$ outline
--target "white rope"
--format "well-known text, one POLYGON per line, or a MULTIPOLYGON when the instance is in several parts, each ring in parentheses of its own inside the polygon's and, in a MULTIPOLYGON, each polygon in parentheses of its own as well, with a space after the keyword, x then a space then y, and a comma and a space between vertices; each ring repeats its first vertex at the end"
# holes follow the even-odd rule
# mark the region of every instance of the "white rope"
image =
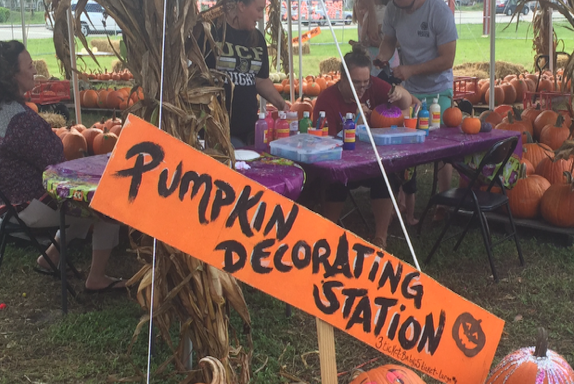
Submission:
MULTIPOLYGON (((150 306, 148 340, 147 372, 147 384, 150 384, 151 370, 150 372, 151 364, 151 350, 153 334, 153 313, 154 307, 155 285, 155 274, 157 247, 157 240, 155 237, 153 243, 152 268, 152 276, 150 306)), ((159 120, 158 127, 161 131, 162 128, 162 122, 163 106, 164 70, 165 48, 166 26, 167 0, 164 0, 163 19, 163 27, 161 64, 160 87, 159 120)))
POLYGON ((371 131, 366 118, 362 109, 360 106, 361 104, 352 81, 350 81, 351 77, 340 48, 323 0, 320 1, 320 2, 333 38, 336 46, 349 83, 360 114, 363 120, 375 155, 381 172, 385 181, 394 208, 401 225, 402 230, 412 255, 413 261, 417 270, 421 270, 413 247, 409 236, 405 226, 396 201, 380 156, 377 150, 376 145, 372 136, 371 131))

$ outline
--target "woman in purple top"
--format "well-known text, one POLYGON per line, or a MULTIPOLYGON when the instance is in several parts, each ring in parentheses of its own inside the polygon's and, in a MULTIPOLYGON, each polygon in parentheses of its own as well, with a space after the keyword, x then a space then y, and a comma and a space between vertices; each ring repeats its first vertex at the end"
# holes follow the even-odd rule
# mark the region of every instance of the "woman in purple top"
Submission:
MULTIPOLYGON (((21 212, 21 216, 29 218, 27 224, 31 226, 42 216, 43 222, 50 221, 56 226, 60 214, 38 201, 45 201, 46 192, 42 183, 42 174, 47 166, 65 161, 62 142, 52 130, 49 124, 24 103, 24 94, 35 87, 34 76, 36 72, 30 55, 23 44, 17 41, 0 42, 0 186, 12 204, 17 204, 27 206, 21 212)), ((119 225, 87 219, 70 218, 70 226, 66 233, 69 239, 85 237, 91 225, 94 227, 92 239, 93 247, 91 268, 85 284, 86 292, 99 292, 125 286, 125 282, 120 279, 105 276, 105 268, 113 247, 118 244, 119 232, 119 225)), ((45 252, 56 265, 59 259, 59 252, 52 244, 45 252)), ((40 256, 37 261, 38 265, 36 270, 49 272, 49 264, 40 256)))

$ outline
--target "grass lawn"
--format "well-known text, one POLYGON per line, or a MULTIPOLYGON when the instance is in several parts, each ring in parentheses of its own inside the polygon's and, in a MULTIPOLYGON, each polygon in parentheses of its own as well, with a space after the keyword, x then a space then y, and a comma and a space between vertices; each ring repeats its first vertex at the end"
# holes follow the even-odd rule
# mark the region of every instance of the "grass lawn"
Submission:
MULTIPOLYGON (((45 24, 44 14, 44 10, 38 11, 33 13, 29 11, 25 12, 25 24, 45 24)), ((11 10, 9 18, 5 21, 0 23, 0 25, 9 25, 22 26, 22 21, 21 14, 20 10, 11 10)))
MULTIPOLYGON (((37 254, 20 244, 9 244, 1 270, 0 301, 8 305, 0 314, 0 384, 37 382, 48 383, 102 383, 111 377, 118 378, 132 377, 139 371, 146 372, 147 340, 147 327, 143 328, 129 358, 126 353, 137 323, 144 313, 135 302, 120 294, 88 295, 82 293, 82 281, 73 278, 72 283, 80 295, 75 299, 70 299, 68 316, 61 317, 60 282, 32 271, 37 254)), ((501 280, 498 284, 493 282, 479 229, 475 227, 467 236, 457 252, 452 251, 453 242, 443 244, 430 264, 422 266, 423 271, 450 289, 505 320, 505 327, 495 358, 495 364, 506 354, 518 348, 533 345, 537 327, 544 326, 550 331, 549 347, 563 355, 570 363, 574 364, 574 305, 574 262, 571 246, 560 246, 560 238, 540 232, 521 230, 521 243, 526 264, 520 268, 514 244, 509 241, 495 248, 495 261, 501 280)), ((254 289, 244 286, 244 290, 253 321, 254 350, 252 368, 254 372, 252 384, 275 384, 298 381, 315 384, 320 383, 320 369, 314 318, 295 309, 291 318, 286 318, 284 304, 254 289), (286 381, 283 372, 299 379, 286 381)), ((392 360, 340 331, 336 331, 337 369, 341 373, 339 383, 348 383, 348 371, 373 359, 363 369, 369 369, 392 360)), ((129 277, 139 268, 135 255, 127 251, 129 244, 124 238, 110 260, 109 271, 115 276, 129 277)), ((418 237, 409 229, 419 261, 423 261, 441 228, 426 221, 422 236, 418 237)), ((389 252, 410 263, 411 257, 396 219, 390 226, 389 252)), ((427 200, 430 188, 432 167, 423 165, 419 169, 416 215, 420 214, 427 200)), ((83 271, 87 271, 90 260, 90 246, 80 243, 72 251, 72 257, 83 271)), ((368 191, 360 189, 352 192, 373 228, 368 191)), ((346 220, 347 227, 362 237, 370 235, 357 214, 353 212, 346 220)), ((153 367, 157 368, 170 354, 164 342, 156 337, 153 367)), ((153 379, 154 383, 178 383, 178 377, 164 375, 153 379)), ((502 237, 503 229, 493 224, 495 238, 502 237)), ((237 316, 232 311, 232 322, 237 330, 241 330, 237 316)), ((429 384, 438 383, 427 377, 423 378, 429 384)))

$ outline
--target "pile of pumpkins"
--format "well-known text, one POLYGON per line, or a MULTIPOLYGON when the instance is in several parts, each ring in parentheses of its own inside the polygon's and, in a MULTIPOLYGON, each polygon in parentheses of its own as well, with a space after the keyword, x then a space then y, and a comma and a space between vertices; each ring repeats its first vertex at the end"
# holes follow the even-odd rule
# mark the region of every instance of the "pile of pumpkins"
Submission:
POLYGON ((574 168, 574 141, 571 136, 572 117, 565 111, 542 110, 539 105, 521 110, 507 106, 501 106, 494 110, 483 112, 479 118, 467 117, 463 119, 462 112, 456 107, 447 108, 443 115, 445 125, 453 127, 460 125, 464 133, 477 133, 481 130, 492 128, 522 132, 523 155, 521 160, 522 166, 515 186, 507 192, 510 208, 514 217, 524 219, 537 219, 541 217, 550 224, 560 227, 574 227, 574 193, 571 173, 574 168), (554 151, 560 149, 567 155, 556 156, 554 151))
POLYGON ((114 148, 122 129, 122 120, 114 116, 107 120, 104 118, 99 122, 88 128, 81 124, 74 124, 59 128, 51 128, 62 141, 66 160, 71 160, 92 155, 99 155, 111 152, 114 148))
POLYGON ((125 110, 144 98, 143 90, 140 87, 134 90, 128 87, 122 88, 108 88, 97 90, 92 89, 80 91, 80 105, 84 108, 95 108, 119 110, 125 110))
MULTIPOLYGON (((550 92, 554 91, 565 92, 570 89, 571 83, 570 79, 566 85, 563 81, 563 69, 558 69, 555 77, 550 71, 545 71, 541 74, 531 74, 527 72, 515 75, 514 73, 506 76, 502 79, 496 79, 494 87, 494 105, 511 104, 518 102, 523 102, 526 92, 550 92)), ((480 79, 477 83, 471 82, 466 82, 466 91, 475 93, 465 97, 474 105, 480 103, 489 104, 490 98, 490 79, 480 79)))
MULTIPOLYGON (((335 84, 340 78, 340 73, 332 71, 326 74, 321 74, 317 76, 310 75, 305 77, 302 81, 303 95, 314 97, 319 96, 319 94, 329 87, 335 84)), ((290 93, 290 81, 288 77, 273 77, 272 79, 270 75, 275 87, 278 92, 289 95, 290 93)), ((300 90, 299 83, 299 79, 294 79, 294 91, 295 95, 299 95, 300 90)))

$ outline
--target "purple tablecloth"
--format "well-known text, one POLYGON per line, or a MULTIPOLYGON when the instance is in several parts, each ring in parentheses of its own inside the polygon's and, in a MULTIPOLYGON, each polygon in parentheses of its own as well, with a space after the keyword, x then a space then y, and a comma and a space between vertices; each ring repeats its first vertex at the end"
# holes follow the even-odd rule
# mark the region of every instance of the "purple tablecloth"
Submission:
MULTIPOLYGON (((89 210, 88 205, 92 198, 107 164, 108 155, 99 155, 73 160, 50 166, 45 171, 43 175, 44 186, 50 195, 60 201, 74 201, 81 204, 72 204, 67 207, 69 213, 75 216, 88 216, 92 214, 89 210)), ((302 168, 290 161, 273 157, 264 157, 257 160, 248 162, 252 169, 237 171, 269 189, 295 201, 299 196, 305 180, 305 173, 302 168)))
MULTIPOLYGON (((498 130, 472 135, 462 133, 458 128, 440 128, 429 133, 424 143, 381 146, 376 146, 387 172, 399 171, 413 166, 450 158, 454 158, 477 152, 486 150, 500 140, 512 136, 520 136, 518 132, 498 130)), ((310 178, 318 177, 330 183, 336 182, 346 184, 351 181, 357 181, 380 176, 380 171, 371 144, 357 141, 355 150, 343 151, 342 160, 328 161, 302 165, 310 178)), ((522 152, 522 147, 520 139, 515 151, 521 158, 522 152)))

